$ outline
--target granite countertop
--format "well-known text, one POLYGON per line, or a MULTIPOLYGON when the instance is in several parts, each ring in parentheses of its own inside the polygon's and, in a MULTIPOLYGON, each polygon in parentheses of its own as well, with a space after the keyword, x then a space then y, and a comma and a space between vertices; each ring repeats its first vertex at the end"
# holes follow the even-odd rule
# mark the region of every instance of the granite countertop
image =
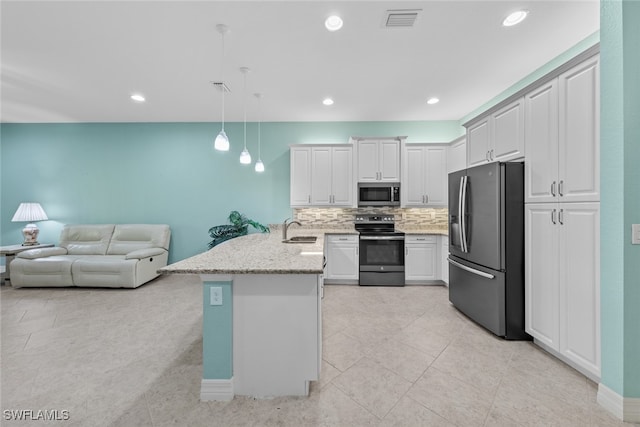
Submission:
POLYGON ((288 237, 313 235, 317 237, 317 241, 313 243, 283 243, 281 230, 276 229, 269 233, 257 233, 239 237, 223 243, 205 252, 172 264, 157 270, 161 274, 322 274, 324 257, 324 234, 357 234, 354 228, 324 229, 314 229, 294 226, 289 229, 288 237))

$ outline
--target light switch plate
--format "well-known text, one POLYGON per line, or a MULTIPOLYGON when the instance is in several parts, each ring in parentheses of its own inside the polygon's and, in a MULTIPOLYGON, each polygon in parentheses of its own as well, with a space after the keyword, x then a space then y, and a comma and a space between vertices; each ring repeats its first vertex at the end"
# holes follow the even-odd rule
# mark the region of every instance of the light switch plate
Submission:
POLYGON ((632 244, 640 244, 640 224, 632 224, 632 244))
POLYGON ((222 304, 222 288, 220 287, 211 287, 210 290, 210 305, 215 306, 223 305, 222 304))

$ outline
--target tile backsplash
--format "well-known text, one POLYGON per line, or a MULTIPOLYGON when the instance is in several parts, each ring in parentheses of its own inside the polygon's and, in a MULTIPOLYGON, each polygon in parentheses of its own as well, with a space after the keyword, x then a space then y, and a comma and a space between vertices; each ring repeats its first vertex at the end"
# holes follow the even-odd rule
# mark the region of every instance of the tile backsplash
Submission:
POLYGON ((293 209, 295 219, 301 222, 303 226, 318 227, 348 228, 353 226, 354 216, 357 214, 382 214, 386 215, 393 214, 397 225, 405 228, 434 227, 439 227, 446 228, 448 225, 448 209, 444 208, 405 208, 383 207, 369 207, 365 208, 297 208, 293 209))

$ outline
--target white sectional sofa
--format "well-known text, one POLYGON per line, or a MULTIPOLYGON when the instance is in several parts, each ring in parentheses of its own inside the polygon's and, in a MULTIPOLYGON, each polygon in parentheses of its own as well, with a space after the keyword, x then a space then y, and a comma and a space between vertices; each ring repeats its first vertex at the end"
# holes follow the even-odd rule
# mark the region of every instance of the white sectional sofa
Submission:
POLYGON ((143 224, 100 224, 98 225, 67 225, 62 229, 59 246, 55 247, 27 250, 18 254, 11 264, 11 282, 13 287, 88 287, 135 288, 159 276, 156 270, 167 265, 170 236, 170 229, 168 225, 143 224))

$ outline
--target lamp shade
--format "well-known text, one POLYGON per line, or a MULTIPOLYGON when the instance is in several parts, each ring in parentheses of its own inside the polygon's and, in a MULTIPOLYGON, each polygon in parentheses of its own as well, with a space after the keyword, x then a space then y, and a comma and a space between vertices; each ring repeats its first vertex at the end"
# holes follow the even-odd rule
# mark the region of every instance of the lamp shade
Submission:
POLYGON ((48 220, 48 218, 45 212, 39 203, 21 203, 18 208, 12 219, 12 222, 31 222, 35 221, 48 220))

